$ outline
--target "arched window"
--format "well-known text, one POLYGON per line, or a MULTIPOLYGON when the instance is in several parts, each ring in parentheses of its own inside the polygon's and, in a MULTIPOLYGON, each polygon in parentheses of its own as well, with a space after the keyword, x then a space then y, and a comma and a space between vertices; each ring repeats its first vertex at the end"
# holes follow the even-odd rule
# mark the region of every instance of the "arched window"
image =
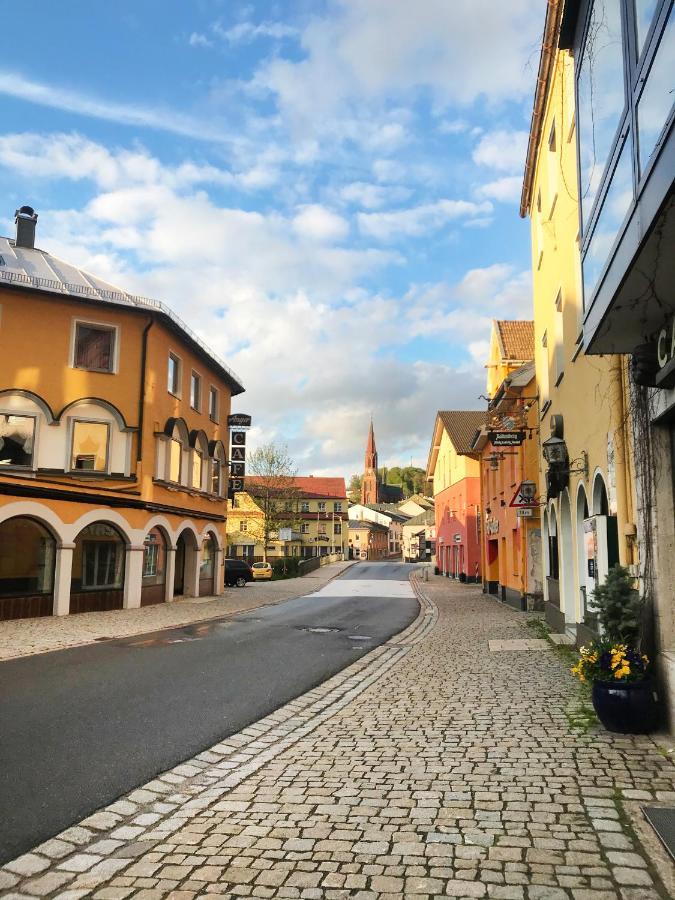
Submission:
POLYGON ((165 591, 167 547, 166 539, 163 530, 158 527, 154 527, 147 533, 144 544, 141 598, 141 606, 145 606, 165 602, 165 591))
POLYGON ((209 492, 217 496, 223 496, 224 486, 226 483, 226 458, 225 449, 221 441, 214 441, 209 446, 210 457, 209 492))
POLYGON ((51 533, 40 523, 28 517, 15 517, 0 523, 0 619, 21 618, 52 614, 56 542, 51 533))
POLYGON ((199 432, 193 435, 191 454, 191 471, 190 484, 193 489, 202 491, 207 489, 208 468, 208 460, 209 456, 208 447, 208 442, 206 436, 203 432, 199 432))
POLYGON ((123 604, 123 592, 125 572, 125 554, 126 542, 115 527, 104 522, 95 522, 82 529, 75 541, 71 586, 71 612, 96 611, 121 608, 123 604))
POLYGON ((172 418, 167 421, 163 432, 158 438, 157 477, 173 484, 183 485, 188 483, 188 470, 189 436, 187 426, 182 418, 172 418))

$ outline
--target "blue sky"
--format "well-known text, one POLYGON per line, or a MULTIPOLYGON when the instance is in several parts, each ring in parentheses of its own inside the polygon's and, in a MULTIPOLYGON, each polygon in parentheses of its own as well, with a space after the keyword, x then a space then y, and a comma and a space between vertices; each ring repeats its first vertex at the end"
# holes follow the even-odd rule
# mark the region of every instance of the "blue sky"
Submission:
POLYGON ((373 414, 382 463, 425 462, 436 409, 480 407, 490 318, 527 318, 531 307, 529 229, 517 210, 545 6, 543 0, 417 0, 342 0, 244 3, 231 0, 120 0, 113 4, 73 1, 2 3, 4 19, 17 39, 5 42, 0 68, 0 194, 0 233, 11 234, 13 209, 27 202, 39 211, 38 245, 131 290, 161 299, 171 305, 223 355, 248 388, 235 407, 254 415, 254 439, 286 442, 302 473, 349 475, 361 469, 369 416, 373 414))

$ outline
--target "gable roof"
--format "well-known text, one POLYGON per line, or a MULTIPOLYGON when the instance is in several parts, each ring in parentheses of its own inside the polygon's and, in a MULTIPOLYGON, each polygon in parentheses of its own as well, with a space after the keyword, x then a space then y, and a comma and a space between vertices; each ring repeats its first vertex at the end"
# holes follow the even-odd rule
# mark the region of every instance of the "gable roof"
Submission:
POLYGON ((530 320, 494 320, 503 360, 525 361, 534 359, 534 322, 530 320))
POLYGON ((434 510, 427 510, 410 519, 403 525, 404 530, 410 526, 425 525, 435 524, 435 514, 434 510))
POLYGON ((487 420, 487 411, 463 410, 439 411, 438 416, 454 447, 456 452, 460 454, 472 453, 472 442, 476 432, 487 420))
MULTIPOLYGON (((298 476, 291 478, 279 478, 280 491, 292 492, 300 497, 310 499, 317 499, 332 498, 340 500, 346 500, 347 496, 344 478, 336 477, 306 476, 298 476)), ((255 487, 274 483, 273 479, 267 480, 252 475, 245 477, 245 487, 255 493, 255 487)))

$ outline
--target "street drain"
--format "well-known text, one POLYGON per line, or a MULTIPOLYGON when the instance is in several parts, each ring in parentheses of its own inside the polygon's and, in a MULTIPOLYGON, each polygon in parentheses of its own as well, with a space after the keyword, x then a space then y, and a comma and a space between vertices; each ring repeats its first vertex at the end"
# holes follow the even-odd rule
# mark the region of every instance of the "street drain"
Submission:
POLYGON ((336 627, 320 626, 315 627, 305 627, 300 629, 310 633, 320 634, 333 633, 340 632, 342 629, 336 627))

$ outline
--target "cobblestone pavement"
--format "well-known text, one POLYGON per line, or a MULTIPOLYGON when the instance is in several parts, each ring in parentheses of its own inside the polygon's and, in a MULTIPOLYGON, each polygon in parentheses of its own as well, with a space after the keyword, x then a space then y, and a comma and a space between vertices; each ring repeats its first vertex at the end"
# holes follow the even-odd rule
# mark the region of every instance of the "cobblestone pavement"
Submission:
POLYGON ((316 591, 354 562, 339 562, 327 565, 300 578, 266 582, 251 582, 244 588, 226 588, 223 596, 192 598, 136 609, 95 612, 62 617, 43 617, 0 622, 0 661, 17 657, 91 643, 104 638, 119 638, 198 622, 253 609, 302 596, 316 591))
POLYGON ((0 870, 0 890, 7 898, 39 896, 189 900, 194 897, 405 898, 457 897, 514 900, 651 900, 668 896, 633 828, 627 811, 640 799, 675 801, 675 767, 649 738, 611 735, 583 720, 578 689, 554 649, 489 652, 488 641, 529 637, 521 617, 472 588, 433 578, 423 586, 422 614, 408 630, 308 694, 91 817, 0 870))

